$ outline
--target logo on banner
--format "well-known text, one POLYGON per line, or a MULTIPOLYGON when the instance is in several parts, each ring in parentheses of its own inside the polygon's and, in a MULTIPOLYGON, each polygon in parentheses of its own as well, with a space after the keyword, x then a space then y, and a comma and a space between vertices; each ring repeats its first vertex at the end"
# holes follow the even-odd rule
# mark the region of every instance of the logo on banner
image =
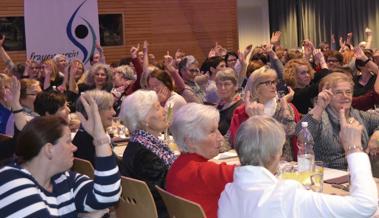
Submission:
POLYGON ((96 36, 95 31, 93 27, 88 20, 80 16, 77 16, 80 9, 87 1, 88 0, 85 0, 78 6, 70 17, 66 27, 66 31, 68 39, 82 52, 83 56, 82 62, 85 64, 89 62, 90 58, 90 56, 94 53, 96 45, 96 36), (80 41, 84 39, 86 39, 90 42, 89 51, 87 49, 85 45, 80 42, 80 41), (84 22, 82 23, 74 26, 74 20, 76 19, 80 19, 84 22))

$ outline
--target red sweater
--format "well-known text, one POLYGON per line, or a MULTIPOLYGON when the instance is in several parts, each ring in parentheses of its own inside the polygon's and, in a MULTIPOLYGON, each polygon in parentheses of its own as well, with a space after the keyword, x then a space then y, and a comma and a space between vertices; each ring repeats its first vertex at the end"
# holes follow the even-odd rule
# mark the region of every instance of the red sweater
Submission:
POLYGON ((174 194, 197 203, 201 205, 207 217, 208 218, 217 218, 218 202, 221 193, 224 189, 225 185, 233 181, 233 174, 235 166, 231 165, 226 165, 225 163, 217 164, 213 162, 208 162, 208 160, 196 154, 182 153, 176 160, 170 168, 166 177, 166 187, 167 191, 174 194))

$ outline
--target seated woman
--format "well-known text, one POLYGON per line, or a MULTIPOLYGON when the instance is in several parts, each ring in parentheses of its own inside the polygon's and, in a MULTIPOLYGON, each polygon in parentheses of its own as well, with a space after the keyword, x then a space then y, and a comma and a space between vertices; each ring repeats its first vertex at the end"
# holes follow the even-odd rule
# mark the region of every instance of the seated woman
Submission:
POLYGON ((288 86, 289 86, 295 91, 294 96, 292 102, 296 107, 301 114, 306 114, 309 109, 313 107, 313 98, 317 97, 318 91, 318 85, 321 79, 329 73, 324 58, 320 58, 323 62, 323 69, 319 72, 316 73, 308 61, 304 59, 295 59, 291 60, 285 65, 284 72, 284 79, 288 86))
POLYGON ((151 72, 147 78, 147 82, 148 86, 149 89, 155 91, 158 96, 158 99, 161 105, 161 106, 165 108, 166 112, 168 111, 169 106, 171 106, 174 112, 187 103, 183 97, 178 94, 174 91, 174 85, 170 75, 166 72, 158 69, 155 69, 155 70, 151 72))
POLYGON ((361 140, 363 127, 355 119, 351 123, 346 121, 344 110, 341 110, 338 116, 340 128, 339 134, 344 152, 348 158, 351 185, 350 194, 346 196, 339 196, 313 192, 305 189, 303 185, 293 180, 281 180, 275 177, 285 141, 285 132, 282 125, 273 118, 264 116, 255 116, 250 118, 241 125, 237 137, 236 149, 242 166, 236 168, 234 172, 234 181, 226 186, 220 198, 218 214, 218 218, 236 218, 253 217, 257 218, 276 217, 289 217, 293 218, 308 217, 370 217, 376 212, 378 201, 378 194, 376 185, 371 173, 369 157, 362 151, 361 140))
POLYGON ((112 71, 109 66, 104 64, 99 63, 94 65, 89 69, 89 71, 86 80, 86 82, 78 85, 79 93, 89 90, 96 89, 100 90, 104 90, 110 92, 113 86, 112 75, 112 71))
MULTIPOLYGON (((328 168, 347 169, 347 162, 345 154, 338 135, 340 128, 338 116, 338 111, 342 108, 346 109, 346 116, 349 118, 353 118, 359 122, 363 127, 362 136, 362 148, 367 149, 369 142, 369 140, 372 141, 370 148, 372 153, 376 153, 379 149, 377 147, 376 141, 379 137, 379 134, 370 140, 370 136, 374 133, 379 124, 379 117, 377 114, 356 110, 351 107, 353 95, 353 90, 354 84, 351 78, 345 74, 341 73, 332 73, 321 80, 320 85, 320 90, 315 107, 306 115, 302 118, 301 122, 308 122, 308 127, 315 141, 314 150, 316 160, 323 160, 328 168)), ((296 129, 297 132, 301 130, 301 125, 297 124, 296 129)))
POLYGON ((278 100, 277 93, 277 76, 275 71, 267 67, 263 67, 253 72, 251 79, 251 84, 247 83, 247 90, 251 90, 251 95, 253 102, 250 102, 249 92, 248 91, 245 97, 245 103, 234 111, 234 112, 229 131, 230 131, 230 140, 233 146, 234 144, 235 136, 240 125, 251 116, 258 115, 265 115, 273 117, 284 125, 285 127, 287 138, 286 143, 283 147, 283 160, 292 161, 296 155, 293 146, 291 146, 290 139, 294 134, 296 125, 295 118, 295 112, 293 106, 287 102, 287 97, 284 97, 278 100))
POLYGON ((167 191, 184 198, 195 202, 201 205, 205 213, 207 218, 217 218, 217 203, 220 195, 223 190, 225 185, 233 180, 233 176, 234 166, 223 164, 217 164, 208 160, 218 155, 223 138, 218 130, 219 114, 217 110, 213 107, 195 103, 189 103, 178 110, 174 115, 174 119, 170 129, 178 146, 181 153, 168 172, 166 180, 166 185, 167 191))
POLYGON ((85 129, 93 137, 96 154, 95 175, 94 181, 83 175, 68 170, 73 166, 73 152, 77 149, 71 142, 70 131, 65 120, 57 116, 38 117, 29 122, 22 131, 16 146, 17 159, 0 169, 0 188, 2 192, 0 203, 2 206, 1 215, 5 217, 24 217, 28 216, 39 217, 77 217, 78 212, 89 212, 110 207, 117 203, 121 193, 119 172, 110 145, 110 141, 102 127, 96 123, 102 122, 96 104, 90 96, 80 97, 86 109, 88 120, 81 115, 81 120, 85 129))
MULTIPOLYGON (((111 93, 105 91, 97 90, 91 90, 84 93, 92 98, 93 98, 98 108, 101 120, 101 123, 98 123, 98 125, 103 127, 104 131, 112 125, 112 120, 116 113, 113 108, 114 99, 111 93)), ((95 152, 95 148, 93 145, 93 137, 86 131, 82 125, 81 125, 76 134, 72 142, 78 149, 74 152, 74 156, 80 158, 88 160, 94 165, 96 159, 95 152)), ((85 108, 79 98, 76 105, 77 111, 85 115, 86 116, 85 108)), ((110 138, 108 134, 105 135, 110 138)))
POLYGON ((243 103, 243 101, 240 96, 237 92, 237 79, 235 71, 231 68, 225 68, 227 69, 217 72, 215 79, 217 89, 217 93, 220 99, 219 104, 218 102, 217 108, 220 113, 220 119, 219 123, 218 128, 222 135, 225 135, 229 129, 233 114, 234 110, 243 103))
POLYGON ((161 198, 154 186, 157 185, 161 187, 165 187, 165 179, 168 170, 176 158, 174 154, 169 149, 167 145, 161 140, 158 137, 168 126, 164 109, 159 103, 157 94, 153 91, 139 90, 126 97, 122 104, 120 114, 120 119, 127 127, 131 134, 128 145, 124 152, 123 157, 124 175, 130 177, 145 181, 148 185, 153 195, 158 211, 160 217, 168 217, 167 211, 161 198))
POLYGON ((13 128, 14 120, 12 116, 12 110, 11 105, 9 100, 12 98, 10 98, 11 94, 10 87, 12 83, 12 81, 11 77, 10 77, 5 74, 0 74, 0 133, 9 135, 13 135, 13 128))

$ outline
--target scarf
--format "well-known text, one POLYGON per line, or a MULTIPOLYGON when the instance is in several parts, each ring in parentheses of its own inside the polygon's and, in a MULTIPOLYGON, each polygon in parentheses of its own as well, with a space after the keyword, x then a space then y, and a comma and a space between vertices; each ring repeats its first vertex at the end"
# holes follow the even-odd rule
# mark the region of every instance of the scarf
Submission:
POLYGON ((140 144, 147 149, 152 152, 160 158, 168 168, 169 167, 173 164, 174 160, 175 162, 176 157, 174 154, 163 141, 149 133, 143 130, 135 130, 132 134, 132 135, 129 141, 132 142, 136 142, 140 144))
POLYGON ((275 96, 274 98, 268 101, 264 104, 264 114, 271 117, 275 114, 277 106, 277 99, 275 96))

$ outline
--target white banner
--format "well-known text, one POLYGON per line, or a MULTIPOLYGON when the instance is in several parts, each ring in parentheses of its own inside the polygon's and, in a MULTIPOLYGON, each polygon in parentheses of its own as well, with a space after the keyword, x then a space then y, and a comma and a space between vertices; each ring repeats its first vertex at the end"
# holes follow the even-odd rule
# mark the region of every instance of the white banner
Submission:
POLYGON ((24 10, 25 24, 26 44, 27 58, 39 62, 53 57, 57 54, 64 54, 68 60, 75 59, 80 59, 85 63, 89 63, 89 58, 96 48, 96 41, 99 41, 99 26, 97 0, 24 0, 24 10))

